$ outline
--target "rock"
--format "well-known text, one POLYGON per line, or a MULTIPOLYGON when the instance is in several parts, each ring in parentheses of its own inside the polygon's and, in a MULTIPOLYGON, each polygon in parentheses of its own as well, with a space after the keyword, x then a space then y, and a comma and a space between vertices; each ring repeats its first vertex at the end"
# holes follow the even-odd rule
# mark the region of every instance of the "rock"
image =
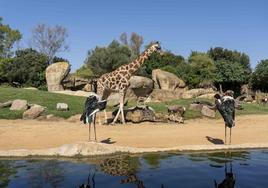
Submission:
POLYGON ((72 122, 80 122, 80 120, 81 114, 78 114, 74 115, 68 118, 67 121, 72 122))
POLYGON ((203 105, 201 104, 192 103, 191 105, 190 103, 189 109, 192 110, 201 111, 203 107, 203 105))
POLYGON ((86 92, 92 92, 93 90, 92 85, 88 83, 83 87, 83 89, 82 90, 86 92))
POLYGON ((64 88, 65 89, 74 90, 72 91, 82 90, 85 86, 87 84, 91 81, 90 80, 85 78, 78 77, 74 75, 70 75, 70 73, 62 82, 62 84, 64 88))
POLYGON ((91 94, 93 93, 91 92, 87 92, 79 90, 77 91, 65 90, 63 91, 53 91, 53 93, 56 93, 69 95, 78 96, 87 97, 91 94))
POLYGON ((13 101, 6 101, 8 102, 0 103, 0 108, 4 108, 9 107, 12 105, 13 101))
POLYGON ((177 90, 173 91, 158 89, 154 89, 152 93, 150 95, 147 100, 147 102, 163 102, 172 100, 176 99, 180 99, 182 97, 183 91, 181 91, 177 90))
POLYGON ((17 99, 13 101, 11 106, 10 109, 11 110, 23 110, 23 111, 28 109, 28 105, 27 100, 25 100, 17 99))
POLYGON ((62 90, 64 89, 62 83, 63 79, 69 74, 70 70, 70 64, 67 62, 60 62, 52 64, 46 68, 46 79, 48 91, 57 91, 62 90))
POLYGON ((64 103, 57 103, 56 108, 58 111, 68 111, 69 109, 68 104, 64 103))
POLYGON ((185 107, 177 105, 170 105, 172 106, 168 106, 168 113, 171 114, 177 114, 181 116, 182 117, 183 117, 186 109, 185 107))
POLYGON ((132 90, 136 97, 142 97, 149 96, 149 95, 153 90, 153 80, 150 79, 145 77, 139 76, 132 76, 129 81, 130 82, 129 89, 132 90))
POLYGON ((202 95, 215 94, 215 91, 211 88, 206 89, 200 88, 196 89, 193 89, 186 91, 182 94, 182 98, 185 99, 194 98, 202 95))
POLYGON ((173 91, 178 88, 184 88, 186 85, 184 81, 178 78, 175 74, 165 71, 158 69, 156 69, 152 71, 152 78, 154 82, 154 88, 158 89, 169 90, 173 91))
POLYGON ((115 106, 119 104, 120 102, 120 97, 119 93, 112 93, 107 99, 107 105, 110 106, 115 106))
POLYGON ((38 90, 38 88, 34 87, 26 87, 22 89, 34 90, 38 90))
POLYGON ((39 105, 33 105, 30 109, 26 110, 23 114, 23 119, 35 119, 39 116, 44 112, 45 108, 39 105))
POLYGON ((210 99, 214 99, 214 97, 215 93, 211 93, 207 94, 204 94, 197 97, 197 98, 210 99))
POLYGON ((205 117, 215 118, 216 114, 216 112, 208 107, 208 106, 205 105, 203 106, 201 111, 202 115, 207 116, 205 117))
MULTIPOLYGON (((156 117, 154 112, 153 109, 147 106, 143 107, 137 107, 137 106, 132 108, 126 109, 124 110, 125 120, 129 122, 138 123, 146 121, 155 121, 156 117)), ((117 113, 118 110, 116 110, 112 113, 112 114, 114 118, 117 113)), ((119 116, 118 120, 121 121, 121 116, 119 116)))
POLYGON ((45 120, 50 121, 64 121, 65 119, 61 117, 56 116, 52 114, 50 114, 46 116, 45 120))

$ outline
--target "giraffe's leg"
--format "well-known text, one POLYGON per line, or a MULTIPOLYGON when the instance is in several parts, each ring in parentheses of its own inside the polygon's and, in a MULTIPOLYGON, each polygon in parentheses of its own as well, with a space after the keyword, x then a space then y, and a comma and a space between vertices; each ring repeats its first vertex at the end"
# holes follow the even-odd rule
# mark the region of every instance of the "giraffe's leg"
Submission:
POLYGON ((106 109, 104 109, 105 120, 105 124, 108 124, 108 121, 106 109))
POLYGON ((122 123, 125 124, 124 115, 123 109, 124 105, 124 93, 120 93, 120 104, 119 109, 117 113, 115 118, 114 119, 112 124, 114 124, 117 120, 119 116, 119 115, 121 111, 122 117, 122 123))

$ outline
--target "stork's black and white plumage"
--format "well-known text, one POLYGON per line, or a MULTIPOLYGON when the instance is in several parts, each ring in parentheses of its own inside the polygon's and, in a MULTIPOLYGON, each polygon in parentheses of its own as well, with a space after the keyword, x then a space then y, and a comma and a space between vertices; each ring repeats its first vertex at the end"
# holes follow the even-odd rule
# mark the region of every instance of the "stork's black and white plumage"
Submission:
POLYGON ((96 113, 100 111, 105 109, 106 107, 107 102, 106 100, 100 101, 100 97, 95 94, 93 94, 88 97, 87 98, 85 104, 83 113, 80 118, 80 121, 83 121, 84 124, 89 124, 89 141, 90 139, 90 131, 91 123, 93 123, 94 128, 95 140, 96 142, 96 127, 95 123, 96 117, 96 113))
POLYGON ((215 100, 216 107, 217 109, 220 113, 224 120, 225 124, 225 144, 226 142, 226 127, 229 127, 230 129, 230 134, 229 143, 231 143, 231 130, 234 125, 235 127, 235 101, 233 97, 233 92, 231 91, 227 91, 224 96, 217 94, 214 96, 215 100))

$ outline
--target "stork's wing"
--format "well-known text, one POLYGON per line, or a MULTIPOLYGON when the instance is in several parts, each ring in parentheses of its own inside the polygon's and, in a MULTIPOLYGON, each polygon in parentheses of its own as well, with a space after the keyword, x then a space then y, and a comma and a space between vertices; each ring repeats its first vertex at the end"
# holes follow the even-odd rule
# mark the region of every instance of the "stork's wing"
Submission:
POLYGON ((219 110, 225 122, 226 126, 230 127, 234 126, 235 112, 235 100, 231 98, 227 98, 227 99, 222 101, 220 110, 219 110))

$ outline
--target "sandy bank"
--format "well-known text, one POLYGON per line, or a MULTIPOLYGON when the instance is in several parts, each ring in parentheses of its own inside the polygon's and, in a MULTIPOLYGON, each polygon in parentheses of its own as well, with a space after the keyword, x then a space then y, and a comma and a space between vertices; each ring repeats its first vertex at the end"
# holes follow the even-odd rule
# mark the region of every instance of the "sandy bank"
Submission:
POLYGON ((268 148, 268 115, 250 115, 246 116, 241 116, 237 117, 236 125, 233 129, 232 134, 232 145, 223 145, 224 135, 224 125, 222 120, 200 119, 186 121, 185 125, 171 124, 150 123, 121 125, 115 126, 97 126, 98 141, 103 143, 96 143, 88 142, 88 128, 79 122, 74 123, 62 121, 60 122, 51 122, 28 120, 0 120, 0 156, 51 155, 73 156, 78 154, 83 155, 96 155, 111 154, 117 152, 123 152, 136 153, 147 152, 168 151, 172 150, 185 151, 233 149, 258 148, 268 148))

